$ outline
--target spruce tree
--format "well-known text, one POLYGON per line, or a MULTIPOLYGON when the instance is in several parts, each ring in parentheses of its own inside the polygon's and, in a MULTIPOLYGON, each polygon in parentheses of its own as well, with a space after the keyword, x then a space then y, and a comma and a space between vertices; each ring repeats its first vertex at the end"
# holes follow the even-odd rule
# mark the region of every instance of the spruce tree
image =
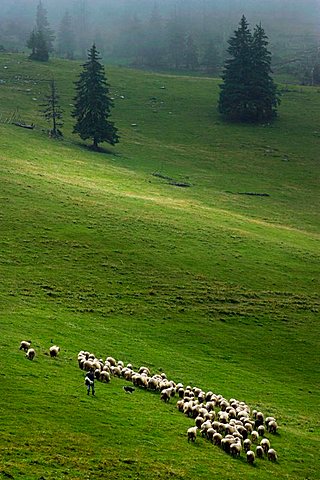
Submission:
POLYGON ((223 77, 224 82, 220 87, 219 112, 229 120, 253 122, 270 121, 276 116, 278 103, 280 103, 279 94, 271 76, 271 55, 267 48, 268 43, 266 35, 261 25, 257 25, 252 35, 245 17, 243 16, 240 22, 238 29, 234 32, 234 36, 229 39, 229 46, 227 51, 230 56, 226 62, 223 77))
POLYGON ((251 102, 252 120, 258 122, 271 120, 277 115, 277 107, 280 102, 279 94, 276 86, 271 76, 271 55, 267 48, 268 44, 268 39, 261 24, 255 27, 253 35, 252 50, 252 65, 251 86, 250 90, 251 98, 251 102))
POLYGON ((99 61, 100 57, 94 43, 88 53, 88 60, 83 66, 83 70, 80 74, 79 80, 75 82, 76 88, 76 95, 74 99, 75 105, 72 116, 77 119, 73 132, 78 134, 83 140, 92 139, 92 148, 98 151, 98 144, 104 141, 112 145, 118 144, 119 138, 114 123, 109 121, 110 111, 113 106, 113 102, 109 95, 109 86, 106 80, 105 75, 104 67, 99 61))
POLYGON ((227 50, 230 57, 226 60, 224 72, 222 76, 224 83, 220 85, 219 112, 229 120, 244 121, 250 120, 251 116, 250 107, 251 109, 250 84, 252 73, 252 45, 253 39, 246 18, 242 16, 238 29, 234 32, 234 36, 228 40, 229 46, 227 50))
POLYGON ((29 56, 30 60, 44 61, 48 61, 49 57, 49 54, 47 45, 46 41, 42 32, 40 31, 33 30, 30 35, 28 40, 27 41, 26 46, 32 50, 32 52, 29 56))
POLYGON ((51 127, 52 127, 49 131, 49 136, 53 138, 62 138, 62 133, 60 129, 63 125, 62 118, 62 110, 59 104, 59 96, 57 92, 56 84, 54 79, 52 79, 49 84, 50 89, 49 93, 45 98, 45 103, 40 106, 45 107, 42 113, 46 120, 51 123, 51 127))
POLYGON ((54 48, 53 49, 54 36, 53 32, 50 28, 49 23, 47 17, 47 11, 43 4, 41 0, 39 0, 39 2, 37 6, 36 19, 36 28, 37 32, 41 32, 45 40, 47 47, 49 53, 53 52, 54 48))

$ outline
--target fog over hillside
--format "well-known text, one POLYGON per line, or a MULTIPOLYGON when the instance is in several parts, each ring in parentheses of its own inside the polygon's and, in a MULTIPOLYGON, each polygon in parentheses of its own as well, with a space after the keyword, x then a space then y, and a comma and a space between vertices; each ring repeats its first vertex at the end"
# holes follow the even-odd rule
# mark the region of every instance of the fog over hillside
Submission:
MULTIPOLYGON (((274 65, 287 63, 291 69, 299 70, 301 76, 306 64, 308 69, 317 59, 320 42, 320 0, 148 0, 69 0, 41 0, 46 11, 50 27, 55 33, 55 55, 66 56, 64 49, 61 45, 64 41, 61 26, 67 11, 69 20, 69 39, 72 35, 72 58, 84 58, 90 45, 95 41, 106 62, 118 63, 143 67, 185 69, 208 69, 211 61, 211 71, 218 71, 225 58, 228 39, 237 26, 241 16, 244 14, 252 27, 261 22, 269 38, 274 65), (192 55, 197 58, 193 65, 185 61, 187 41, 193 50, 192 55)), ((27 51, 26 46, 27 39, 35 25, 36 11, 40 0, 1 0, 0 33, 0 46, 9 51, 27 51)))

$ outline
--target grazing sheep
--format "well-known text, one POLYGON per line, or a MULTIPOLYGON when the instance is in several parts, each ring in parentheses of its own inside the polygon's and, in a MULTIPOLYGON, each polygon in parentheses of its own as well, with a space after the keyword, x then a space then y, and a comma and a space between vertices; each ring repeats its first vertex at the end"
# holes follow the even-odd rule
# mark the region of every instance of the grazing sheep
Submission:
POLYGON ((207 431, 207 439, 212 442, 213 441, 213 437, 216 432, 215 431, 211 426, 207 431))
POLYGON ((50 356, 51 357, 57 357, 57 356, 60 351, 60 347, 55 345, 51 346, 49 350, 50 356))
POLYGON ((259 434, 258 432, 254 430, 253 432, 252 430, 251 437, 253 443, 257 442, 259 438, 259 434))
POLYGON ((111 366, 116 366, 116 361, 113 357, 109 356, 110 357, 107 357, 106 361, 110 363, 111 366))
POLYGON ((257 412, 256 415, 255 422, 255 426, 256 430, 260 425, 263 425, 264 421, 264 416, 262 412, 257 412))
POLYGON ((234 457, 240 456, 241 450, 241 444, 237 442, 236 443, 232 443, 230 446, 230 454, 234 457))
POLYGON ((33 360, 35 356, 35 350, 33 348, 29 348, 27 351, 26 356, 29 360, 33 360))
POLYGON ((109 383, 110 381, 110 373, 107 371, 104 370, 100 372, 100 375, 99 380, 102 382, 109 383))
POLYGON ((216 445, 220 446, 221 444, 222 438, 223 438, 221 434, 216 432, 213 436, 212 440, 214 445, 216 445))
POLYGON ((207 436, 207 432, 209 428, 212 428, 212 425, 210 421, 208 420, 206 420, 206 421, 202 423, 201 428, 201 432, 202 436, 207 436))
POLYGON ((267 454, 267 453, 270 448, 270 443, 268 439, 266 438, 265 438, 261 440, 260 444, 266 454, 267 454))
POLYGON ((204 422, 205 421, 203 417, 199 416, 198 415, 195 419, 195 424, 199 429, 204 422))
POLYGON ((268 424, 267 429, 269 432, 270 433, 275 434, 277 432, 278 426, 275 420, 270 420, 268 424))
POLYGON ((172 395, 172 388, 173 387, 162 390, 161 394, 160 399, 165 402, 165 403, 169 401, 172 395))
POLYGON ((25 341, 21 341, 20 345, 19 350, 24 350, 26 353, 30 347, 31 343, 31 341, 27 341, 23 340, 25 341))
POLYGON ((272 448, 270 448, 267 453, 268 460, 271 461, 276 462, 278 457, 277 456, 277 452, 272 448))
POLYGON ((265 424, 268 431, 268 425, 270 421, 276 421, 276 419, 274 417, 270 416, 265 419, 265 424))
POLYGON ((263 449, 260 445, 256 447, 256 456, 259 458, 263 458, 264 454, 264 450, 263 449))
POLYGON ((192 442, 195 442, 197 434, 197 430, 198 430, 197 426, 193 426, 195 427, 190 427, 187 431, 188 443, 191 439, 192 442))
POLYGON ((252 450, 248 450, 250 451, 247 451, 246 456, 247 461, 249 464, 253 464, 255 460, 255 454, 252 450))
POLYGON ((251 445, 252 443, 250 439, 245 439, 243 442, 244 451, 247 452, 251 449, 251 445))
POLYGON ((265 427, 262 425, 261 424, 258 428, 258 430, 257 430, 259 435, 262 437, 265 435, 265 427))

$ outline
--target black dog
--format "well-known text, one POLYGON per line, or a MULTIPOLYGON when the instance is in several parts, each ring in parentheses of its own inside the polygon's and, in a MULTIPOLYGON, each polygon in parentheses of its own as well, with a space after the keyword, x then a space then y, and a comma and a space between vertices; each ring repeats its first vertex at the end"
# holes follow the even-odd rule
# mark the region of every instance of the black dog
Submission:
POLYGON ((134 392, 135 390, 136 389, 130 386, 123 386, 123 390, 127 393, 131 393, 130 394, 134 392))

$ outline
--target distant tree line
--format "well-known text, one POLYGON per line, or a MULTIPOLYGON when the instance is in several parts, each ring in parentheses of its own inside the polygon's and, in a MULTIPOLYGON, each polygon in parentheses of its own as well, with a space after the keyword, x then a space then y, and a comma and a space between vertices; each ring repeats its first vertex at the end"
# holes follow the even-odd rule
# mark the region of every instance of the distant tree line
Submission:
MULTIPOLYGON (((6 7, 10 12, 10 18, 3 9, 0 21, 0 45, 9 50, 22 50, 27 44, 34 59, 46 59, 47 54, 70 59, 77 58, 85 59, 87 46, 95 42, 105 61, 145 68, 185 71, 195 71, 215 75, 219 74, 226 58, 227 41, 232 32, 234 23, 233 19, 241 17, 240 4, 234 0, 187 0, 180 2, 165 0, 160 2, 125 0, 114 2, 103 0, 79 0, 66 3, 62 0, 42 0, 38 2, 37 13, 39 21, 34 22, 32 15, 32 6, 25 2, 25 15, 14 17, 14 7, 6 7), (48 23, 46 9, 51 4, 50 21, 54 28, 43 24, 44 17, 48 23), (44 35, 46 46, 43 41, 44 35)), ((261 18, 268 18, 272 47, 274 68, 276 72, 291 73, 303 83, 317 84, 319 64, 317 52, 318 40, 310 19, 316 15, 316 9, 309 4, 303 10, 298 0, 284 0, 280 3, 275 0, 270 0, 266 3, 261 2, 261 18), (299 22, 293 23, 292 17, 293 13, 299 17, 299 22), (302 12, 305 12, 304 24, 300 23, 302 12)), ((2 0, 2 4, 16 4, 19 0, 2 0)), ((243 4, 246 11, 251 11, 253 5, 248 2, 243 4)))

